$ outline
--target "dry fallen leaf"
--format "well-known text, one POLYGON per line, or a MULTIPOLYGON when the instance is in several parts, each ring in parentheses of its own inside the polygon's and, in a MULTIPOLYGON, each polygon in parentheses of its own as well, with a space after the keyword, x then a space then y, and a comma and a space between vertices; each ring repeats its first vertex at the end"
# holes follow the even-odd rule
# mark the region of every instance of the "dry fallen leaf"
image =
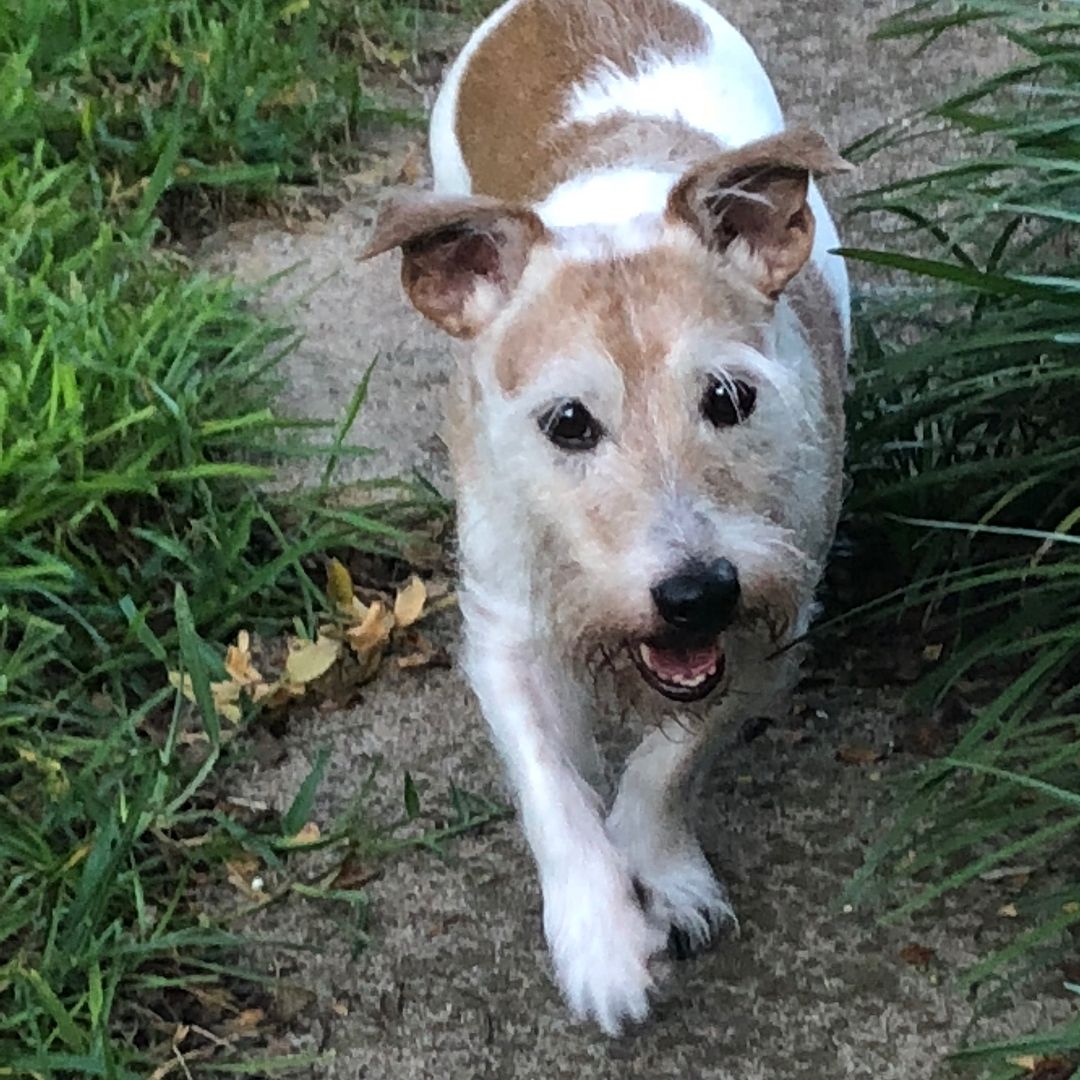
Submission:
POLYGON ((252 888, 252 882, 258 874, 260 867, 258 859, 253 856, 246 854, 225 862, 227 881, 249 900, 258 900, 262 898, 258 890, 252 888))
POLYGON ((1015 904, 1009 902, 998 909, 998 915, 1007 918, 1018 918, 1018 910, 1015 904))
POLYGON ((1060 1056, 1037 1057, 1033 1055, 1024 1055, 1007 1059, 1008 1063, 1022 1069, 1031 1074, 1031 1080, 1069 1080, 1075 1073, 1076 1063, 1070 1059, 1060 1056))
POLYGON ((224 664, 226 671, 234 682, 247 686, 262 682, 262 676, 253 665, 250 650, 250 636, 247 630, 241 630, 238 634, 236 644, 228 647, 224 664))
POLYGON ((416 185, 423 175, 424 169, 425 153, 422 142, 413 141, 409 146, 403 159, 397 179, 398 183, 411 186, 416 185))
POLYGON ((234 723, 239 723, 242 714, 238 703, 242 687, 239 682, 228 681, 211 683, 211 692, 215 710, 222 718, 234 723))
POLYGON ((909 943, 899 953, 900 958, 909 965, 920 969, 927 969, 936 958, 936 952, 931 948, 915 943, 909 943))
POLYGON ((340 1017, 345 1017, 349 1015, 349 1011, 348 1007, 345 1003, 338 1000, 335 1000, 332 1004, 332 1009, 335 1014, 340 1017))
POLYGON ((853 746, 842 747, 836 751, 836 760, 844 764, 865 766, 881 762, 885 755, 873 748, 853 746))
POLYGON ((375 600, 368 609, 366 616, 360 624, 346 630, 345 635, 352 649, 361 657, 370 652, 381 651, 388 641, 395 624, 395 617, 381 601, 375 600))
POLYGON ((1007 1059, 1007 1063, 1030 1072, 1035 1070, 1037 1066, 1038 1060, 1034 1055, 1025 1055, 1007 1059))
POLYGON ((225 1031, 231 1035, 246 1035, 253 1034, 265 1018, 265 1012, 259 1008, 249 1008, 243 1010, 234 1017, 229 1020, 225 1026, 225 1031))
POLYGON ((403 589, 399 590, 395 600, 393 614, 398 627, 405 628, 413 624, 422 616, 427 597, 427 591, 424 584, 418 576, 413 575, 403 589))
POLYGON ((436 646, 417 630, 410 630, 405 635, 401 646, 410 650, 397 657, 397 664, 400 669, 405 669, 432 666, 449 666, 450 660, 446 650, 436 646))
POLYGON ((321 832, 318 825, 314 822, 307 822, 296 834, 286 839, 286 844, 291 847, 296 846, 306 846, 317 842, 321 837, 321 832))
POLYGON ((290 644, 290 651, 286 661, 286 675, 291 683, 304 686, 325 674, 338 658, 342 647, 342 642, 319 633, 315 642, 294 640, 290 644))
POLYGON ((939 660, 943 651, 943 645, 940 643, 933 643, 925 646, 923 650, 923 659, 929 662, 935 662, 939 660))
MULTIPOLYGON (((215 711, 220 717, 234 723, 238 722, 242 716, 238 703, 241 688, 239 684, 230 681, 211 683, 210 687, 215 711)), ((180 690, 184 698, 192 704, 198 704, 190 675, 184 674, 182 679, 178 671, 168 671, 168 680, 170 685, 180 690)))

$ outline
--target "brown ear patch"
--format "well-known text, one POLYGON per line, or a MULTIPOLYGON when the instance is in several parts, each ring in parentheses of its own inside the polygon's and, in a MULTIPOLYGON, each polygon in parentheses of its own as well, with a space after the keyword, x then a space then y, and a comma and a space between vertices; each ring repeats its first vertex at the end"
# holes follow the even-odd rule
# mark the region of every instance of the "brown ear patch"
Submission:
POLYGON ((689 170, 669 196, 668 216, 690 225, 710 250, 745 252, 757 288, 774 300, 808 259, 813 246, 814 218, 806 199, 810 177, 848 171, 852 167, 835 153, 821 135, 809 130, 793 129, 711 158, 689 170), (745 247, 734 247, 739 240, 745 247))
POLYGON ((491 320, 519 282, 533 245, 547 234, 542 222, 530 209, 483 197, 442 197, 431 195, 412 195, 389 201, 381 211, 373 236, 359 258, 368 259, 398 247, 402 249, 401 280, 413 306, 447 332, 458 337, 473 337, 491 320))

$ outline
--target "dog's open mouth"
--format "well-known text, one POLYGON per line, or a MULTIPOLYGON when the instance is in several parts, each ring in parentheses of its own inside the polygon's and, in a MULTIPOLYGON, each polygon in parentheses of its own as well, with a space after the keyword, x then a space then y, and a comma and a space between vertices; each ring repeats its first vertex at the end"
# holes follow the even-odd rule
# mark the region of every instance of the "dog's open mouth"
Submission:
POLYGON ((683 642, 665 639, 653 639, 630 644, 629 651, 644 680, 657 691, 672 700, 683 702, 697 701, 708 695, 720 682, 724 674, 726 660, 718 641, 699 642, 683 642))

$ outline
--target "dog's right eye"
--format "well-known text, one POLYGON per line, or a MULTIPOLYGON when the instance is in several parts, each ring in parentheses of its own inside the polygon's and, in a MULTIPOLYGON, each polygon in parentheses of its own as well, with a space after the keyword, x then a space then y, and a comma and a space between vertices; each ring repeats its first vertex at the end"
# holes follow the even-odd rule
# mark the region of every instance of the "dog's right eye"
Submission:
POLYGON ((538 421, 540 429, 550 441, 560 448, 569 451, 586 451, 594 449, 603 436, 604 432, 600 424, 579 400, 564 401, 541 415, 538 421))

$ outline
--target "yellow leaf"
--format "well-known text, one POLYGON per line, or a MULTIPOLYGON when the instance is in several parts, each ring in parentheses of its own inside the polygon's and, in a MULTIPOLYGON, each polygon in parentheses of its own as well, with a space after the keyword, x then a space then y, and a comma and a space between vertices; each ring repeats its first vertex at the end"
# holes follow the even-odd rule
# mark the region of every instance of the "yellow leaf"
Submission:
POLYGON ((321 832, 318 825, 314 822, 308 822, 294 835, 288 838, 286 842, 289 846, 303 846, 312 844, 318 841, 321 837, 321 832))
POLYGON ((241 718, 241 710, 238 704, 242 687, 238 682, 228 681, 211 683, 211 691, 215 712, 224 719, 237 724, 241 718))
POLYGON ((65 794, 69 789, 70 785, 59 760, 38 754, 28 747, 17 747, 17 753, 21 760, 35 767, 42 776, 47 793, 53 798, 57 798, 65 794))
POLYGON ((289 653, 286 662, 286 673, 289 681, 295 684, 307 684, 325 674, 339 657, 342 643, 339 641, 320 634, 315 642, 302 642, 289 653))
POLYGON ((284 6, 280 14, 280 18, 284 21, 288 22, 295 16, 304 12, 310 7, 310 0, 294 0, 284 6))
POLYGON ((181 680, 180 672, 174 671, 168 671, 168 682, 174 688, 180 690, 185 699, 195 704, 195 696, 192 681, 190 675, 185 674, 181 680))
POLYGON ((327 571, 327 594, 333 609, 344 614, 354 614, 354 587, 348 570, 338 559, 334 558, 330 561, 327 571))
POLYGON ((398 592, 394 606, 394 617, 398 626, 404 628, 416 622, 422 615, 427 596, 427 590, 419 577, 413 575, 403 589, 398 592))
POLYGON ((64 863, 62 869, 66 871, 77 865, 86 858, 92 848, 92 844, 84 843, 73 850, 71 854, 64 863))
POLYGON ((1064 904, 1062 908, 1063 913, 1070 914, 1075 914, 1080 912, 1080 903, 1075 901, 1071 901, 1064 904))
POLYGON ((389 639, 395 620, 393 613, 389 612, 381 601, 376 600, 370 606, 362 623, 347 630, 346 635, 350 645, 357 654, 362 656, 371 652, 381 650, 389 639))
POLYGON ((1038 1067, 1038 1059, 1032 1055, 1026 1055, 1007 1059, 1007 1063, 1030 1072, 1034 1072, 1038 1067))
POLYGON ((269 684, 265 683, 258 684, 252 688, 252 700, 257 704, 263 704, 271 708, 276 708, 285 704, 290 698, 302 696, 305 692, 303 685, 292 684, 286 679, 269 684))

